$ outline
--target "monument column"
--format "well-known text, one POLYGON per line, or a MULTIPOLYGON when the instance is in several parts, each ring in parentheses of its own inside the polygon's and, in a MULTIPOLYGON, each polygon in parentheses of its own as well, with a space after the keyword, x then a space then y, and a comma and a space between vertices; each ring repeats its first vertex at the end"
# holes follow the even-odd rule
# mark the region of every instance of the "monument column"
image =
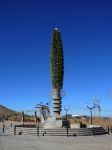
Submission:
POLYGON ((55 116, 58 117, 60 116, 61 112, 61 106, 62 108, 61 102, 62 98, 61 97, 61 91, 63 84, 64 67, 64 62, 63 53, 62 42, 60 33, 58 29, 56 28, 55 28, 52 35, 52 41, 51 45, 50 58, 50 70, 51 78, 53 93, 53 98, 52 96, 53 102, 53 111, 55 116))

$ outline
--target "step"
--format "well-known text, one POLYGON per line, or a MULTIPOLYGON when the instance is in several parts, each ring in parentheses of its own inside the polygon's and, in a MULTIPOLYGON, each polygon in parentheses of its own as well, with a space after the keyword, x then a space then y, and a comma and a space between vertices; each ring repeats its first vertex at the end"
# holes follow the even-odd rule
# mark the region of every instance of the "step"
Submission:
MULTIPOLYGON (((72 128, 68 129, 68 135, 71 136, 78 135, 83 136, 81 135, 85 136, 90 135, 94 135, 94 134, 96 135, 105 134, 107 133, 106 130, 105 131, 102 127, 99 127, 95 128, 80 128, 76 129, 78 128, 70 129, 72 128)), ((66 128, 56 129, 46 129, 40 128, 39 131, 39 135, 41 136, 45 135, 43 136, 66 136, 67 134, 67 130, 66 128)), ((26 128, 20 127, 16 127, 16 134, 19 134, 19 132, 23 132, 21 133, 25 135, 28 134, 37 135, 37 128, 28 128, 24 127, 26 128)), ((11 134, 14 134, 14 128, 11 128, 10 131, 11 134)))

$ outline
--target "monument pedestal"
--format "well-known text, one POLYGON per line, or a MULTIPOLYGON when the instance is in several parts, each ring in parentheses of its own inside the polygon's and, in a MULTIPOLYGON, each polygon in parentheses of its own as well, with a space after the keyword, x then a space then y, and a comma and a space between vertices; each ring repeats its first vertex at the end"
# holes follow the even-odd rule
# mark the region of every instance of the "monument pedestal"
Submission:
POLYGON ((51 117, 47 118, 47 120, 45 122, 44 128, 52 128, 50 129, 55 128, 61 128, 62 126, 62 120, 56 120, 56 117, 52 116, 54 117, 51 117))

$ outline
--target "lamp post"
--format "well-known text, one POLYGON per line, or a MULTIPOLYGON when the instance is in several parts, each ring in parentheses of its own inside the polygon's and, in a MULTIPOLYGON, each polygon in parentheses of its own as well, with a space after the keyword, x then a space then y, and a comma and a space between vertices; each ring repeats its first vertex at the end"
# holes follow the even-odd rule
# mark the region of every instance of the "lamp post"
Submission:
POLYGON ((92 124, 92 111, 95 107, 94 106, 92 107, 87 106, 87 107, 90 111, 91 121, 91 126, 92 124))
POLYGON ((22 120, 24 126, 24 111, 22 111, 22 120))
POLYGON ((68 114, 67 113, 70 108, 71 107, 66 108, 68 107, 64 107, 64 109, 66 112, 66 119, 67 121, 67 116, 68 114))
POLYGON ((37 112, 35 110, 35 122, 37 122, 37 112))

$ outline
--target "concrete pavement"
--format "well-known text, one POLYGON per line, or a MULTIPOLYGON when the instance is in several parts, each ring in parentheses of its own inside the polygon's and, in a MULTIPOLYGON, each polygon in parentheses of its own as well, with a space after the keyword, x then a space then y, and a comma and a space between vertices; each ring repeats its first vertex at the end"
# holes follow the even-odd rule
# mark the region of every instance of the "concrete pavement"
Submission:
POLYGON ((0 138, 0 150, 112 150, 112 133, 111 135, 107 135, 93 136, 82 136, 70 137, 50 137, 46 136, 40 137, 28 135, 1 135, 0 138))

